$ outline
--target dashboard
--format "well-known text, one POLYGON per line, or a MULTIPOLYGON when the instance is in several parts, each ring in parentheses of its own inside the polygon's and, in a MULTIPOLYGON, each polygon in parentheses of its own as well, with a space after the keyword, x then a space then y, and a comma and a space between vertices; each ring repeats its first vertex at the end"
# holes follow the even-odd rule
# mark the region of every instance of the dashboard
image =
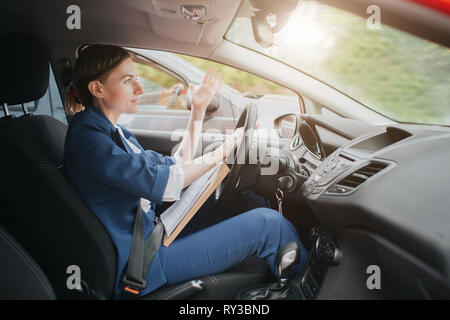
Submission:
MULTIPOLYGON (((316 278, 312 277, 313 272, 308 268, 300 283, 303 287, 313 288, 314 294, 310 294, 310 298, 327 299, 444 298, 449 299, 450 293, 450 128, 446 127, 401 124, 382 126, 373 126, 315 116, 307 116, 301 119, 312 128, 317 140, 314 148, 306 147, 301 134, 296 134, 289 145, 283 149, 280 157, 288 158, 286 168, 277 176, 279 185, 290 187, 289 191, 301 202, 306 202, 320 222, 320 228, 325 228, 327 237, 331 240, 321 246, 322 251, 330 247, 339 254, 339 263, 331 265, 321 273, 316 270, 316 278), (377 266, 381 270, 383 286, 381 290, 369 290, 367 284, 369 266, 377 266)), ((320 259, 321 252, 314 252, 315 259, 320 259)), ((329 259, 333 257, 333 252, 325 252, 329 259)))
POLYGON ((357 139, 343 148, 340 148, 325 159, 303 185, 303 194, 310 200, 314 200, 324 193, 327 195, 347 195, 353 192, 361 185, 374 176, 384 173, 391 168, 395 166, 395 162, 384 160, 386 159, 376 159, 375 153, 395 143, 411 136, 410 132, 394 127, 389 127, 380 129, 380 132, 375 132, 361 139, 357 139))

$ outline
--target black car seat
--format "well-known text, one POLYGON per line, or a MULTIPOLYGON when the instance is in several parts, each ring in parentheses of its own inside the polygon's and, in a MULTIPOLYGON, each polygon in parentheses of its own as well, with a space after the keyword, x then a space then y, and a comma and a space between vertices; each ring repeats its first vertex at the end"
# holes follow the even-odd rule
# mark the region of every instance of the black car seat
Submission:
POLYGON ((48 279, 41 269, 34 260, 12 236, 0 226, 0 300, 54 300, 56 296, 48 279))
MULTIPOLYGON (((54 118, 43 115, 27 115, 0 122, 0 143, 1 151, 0 164, 3 170, 0 186, 0 198, 2 209, 0 213, 0 222, 26 249, 42 268, 47 275, 58 297, 66 297, 66 280, 68 276, 67 270, 72 264, 79 267, 82 279, 96 297, 108 299, 112 297, 116 268, 116 253, 114 245, 105 228, 72 187, 58 168, 62 167, 64 143, 67 126, 54 118)), ((0 47, 0 64, 3 75, 0 90, 0 104, 18 104, 39 99, 44 95, 49 83, 49 57, 43 44, 36 39, 19 34, 1 36, 0 47)), ((255 257, 251 257, 241 264, 221 274, 203 277, 203 289, 191 297, 198 299, 231 299, 241 289, 266 282, 271 275, 263 260, 255 257)), ((144 298, 152 299, 181 296, 173 293, 181 290, 184 283, 163 287, 144 298)))

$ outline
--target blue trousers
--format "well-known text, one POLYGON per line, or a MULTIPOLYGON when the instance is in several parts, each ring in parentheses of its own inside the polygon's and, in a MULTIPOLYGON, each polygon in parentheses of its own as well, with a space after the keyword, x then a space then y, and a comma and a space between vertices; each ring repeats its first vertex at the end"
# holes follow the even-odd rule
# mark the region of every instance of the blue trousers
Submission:
POLYGON ((202 207, 191 220, 175 241, 168 247, 160 246, 160 259, 168 284, 171 284, 203 276, 222 272, 241 262, 248 257, 255 254, 266 261, 272 272, 276 277, 276 260, 279 248, 288 242, 295 241, 300 245, 300 262, 292 267, 293 273, 300 273, 307 259, 308 253, 300 241, 295 227, 277 211, 270 209, 270 205, 266 200, 249 191, 237 195, 233 204, 220 210, 216 209, 212 197, 206 201, 202 207))

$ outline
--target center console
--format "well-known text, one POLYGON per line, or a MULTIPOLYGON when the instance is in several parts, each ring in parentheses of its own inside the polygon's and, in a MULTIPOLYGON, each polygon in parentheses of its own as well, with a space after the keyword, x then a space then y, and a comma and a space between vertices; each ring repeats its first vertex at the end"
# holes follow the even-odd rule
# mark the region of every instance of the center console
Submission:
MULTIPOLYGON (((302 192, 305 197, 316 209, 328 201, 338 201, 338 203, 345 203, 346 199, 338 199, 335 197, 343 197, 351 195, 364 185, 372 182, 373 177, 380 174, 384 174, 397 165, 394 161, 386 159, 386 149, 392 145, 411 136, 410 132, 394 127, 386 127, 355 139, 336 150, 321 162, 304 183, 302 187, 302 192)), ((302 275, 297 281, 306 299, 315 299, 318 295, 328 269, 339 264, 344 258, 342 252, 329 231, 322 227, 314 227, 311 232, 310 239, 314 245, 312 249, 306 266, 302 275)))
POLYGON ((329 233, 325 227, 317 226, 310 231, 310 237, 314 244, 304 269, 303 273, 299 279, 297 279, 298 285, 301 289, 305 298, 308 299, 315 299, 320 289, 326 273, 329 267, 338 265, 342 260, 343 256, 341 250, 335 242, 330 232, 329 233))
POLYGON ((297 275, 293 278, 289 278, 289 269, 292 264, 299 261, 299 249, 297 243, 293 242, 286 245, 280 249, 277 259, 278 282, 263 284, 254 287, 245 289, 239 292, 237 296, 237 300, 311 300, 316 298, 322 285, 327 271, 329 267, 338 265, 343 260, 343 254, 331 234, 325 227, 319 226, 314 226, 310 232, 310 239, 314 245, 311 249, 309 256, 301 274, 297 275))
POLYGON ((395 165, 393 162, 374 158, 376 153, 393 144, 412 135, 411 134, 398 128, 392 127, 388 127, 381 132, 377 132, 359 139, 356 139, 347 145, 338 149, 325 159, 310 176, 303 185, 303 195, 309 200, 315 200, 322 195, 337 196, 349 195, 370 178, 381 171, 395 165))

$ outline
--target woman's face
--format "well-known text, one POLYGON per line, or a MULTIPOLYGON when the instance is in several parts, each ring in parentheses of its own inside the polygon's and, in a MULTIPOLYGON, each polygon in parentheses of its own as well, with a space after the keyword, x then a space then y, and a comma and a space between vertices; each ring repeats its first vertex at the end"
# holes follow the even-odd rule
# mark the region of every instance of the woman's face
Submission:
POLYGON ((126 113, 136 113, 138 108, 139 98, 143 93, 143 89, 136 79, 137 75, 131 58, 128 58, 116 67, 116 68, 112 70, 104 81, 102 81, 102 96, 105 106, 111 111, 119 113, 125 112, 126 113))

